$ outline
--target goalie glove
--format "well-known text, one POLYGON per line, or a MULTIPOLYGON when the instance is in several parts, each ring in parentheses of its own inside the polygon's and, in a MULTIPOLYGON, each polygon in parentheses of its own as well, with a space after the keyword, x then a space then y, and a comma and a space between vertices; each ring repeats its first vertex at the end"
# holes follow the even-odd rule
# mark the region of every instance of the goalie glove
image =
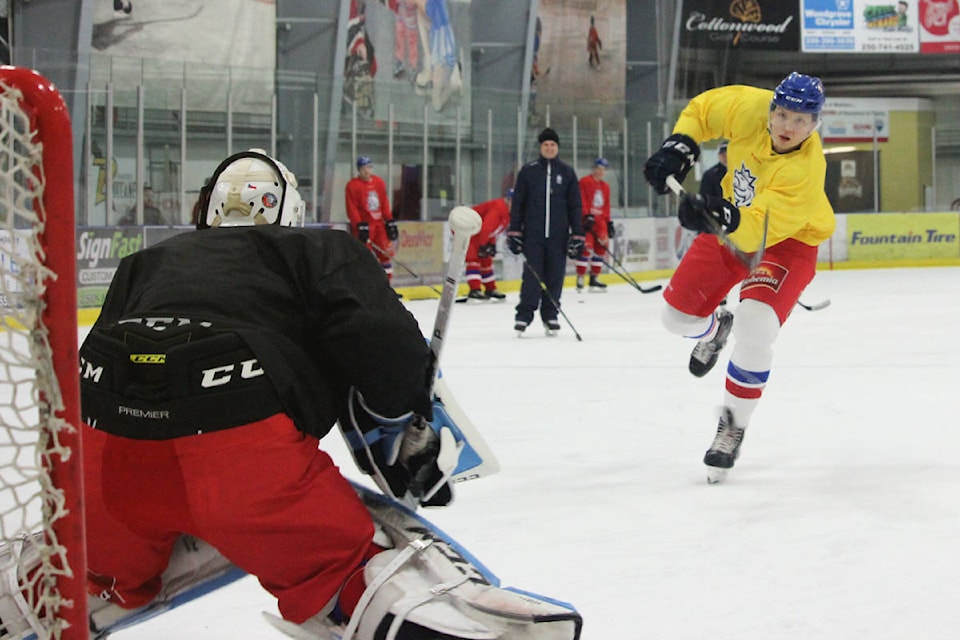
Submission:
POLYGON ((667 177, 673 175, 679 182, 683 181, 694 163, 699 158, 700 149, 697 143, 687 135, 681 134, 673 134, 664 141, 661 146, 646 162, 643 169, 647 182, 661 195, 670 193, 670 189, 666 183, 667 177))
MULTIPOLYGON (((379 415, 367 406, 360 392, 351 387, 348 399, 348 416, 340 421, 343 435, 360 470, 371 477, 384 493, 410 507, 423 506, 445 506, 451 502, 453 497, 450 479, 458 464, 462 443, 458 443, 453 431, 444 425, 442 419, 429 420, 423 416, 409 412, 394 418, 379 415)), ((438 419, 445 414, 439 401, 434 399, 434 412, 438 419)))
POLYGON ((711 195, 695 194, 685 196, 681 201, 678 212, 678 216, 681 226, 690 230, 714 234, 719 230, 729 234, 738 228, 740 221, 740 213, 738 208, 733 204, 719 197, 711 195))

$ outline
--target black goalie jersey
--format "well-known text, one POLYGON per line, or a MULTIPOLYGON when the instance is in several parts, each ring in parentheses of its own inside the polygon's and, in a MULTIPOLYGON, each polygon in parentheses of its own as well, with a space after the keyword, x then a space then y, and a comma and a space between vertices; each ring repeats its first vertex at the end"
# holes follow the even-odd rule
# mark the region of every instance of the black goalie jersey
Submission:
POLYGON ((214 229, 184 233, 121 260, 98 319, 80 350, 83 420, 95 428, 130 438, 158 440, 240 426, 280 412, 288 414, 302 431, 321 438, 330 430, 344 406, 346 390, 356 385, 371 408, 384 415, 398 415, 411 410, 429 417, 431 353, 413 316, 401 305, 374 256, 345 232, 268 226, 214 229))

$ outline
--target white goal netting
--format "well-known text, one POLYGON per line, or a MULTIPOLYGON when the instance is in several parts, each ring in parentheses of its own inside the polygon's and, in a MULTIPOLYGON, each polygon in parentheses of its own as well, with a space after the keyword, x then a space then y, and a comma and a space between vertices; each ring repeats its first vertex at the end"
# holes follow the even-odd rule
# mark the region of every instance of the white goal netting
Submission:
MULTIPOLYGON (((24 93, 3 75, 9 68, 0 69, 0 296, 0 534, 0 638, 51 638, 86 637, 85 608, 76 590, 64 590, 64 585, 83 577, 82 514, 70 491, 81 487, 76 479, 65 486, 57 477, 65 465, 80 466, 76 426, 65 419, 65 399, 55 361, 63 357, 76 359, 76 313, 75 284, 56 291, 50 286, 63 276, 50 267, 49 251, 74 253, 72 243, 66 247, 48 223, 50 214, 47 195, 47 188, 67 189, 72 195, 72 185, 48 184, 43 139, 38 130, 37 107, 24 101, 24 93), (51 341, 52 331, 73 331, 73 344, 51 341), (53 306, 72 309, 72 318, 59 310, 57 322, 51 322, 53 306), (83 623, 70 623, 69 610, 83 611, 83 623), (72 517, 81 528, 61 529, 60 523, 72 517), (51 296, 65 297, 51 306, 51 296), (70 563, 77 559, 79 576, 70 563)), ((70 402, 76 403, 76 393, 69 393, 70 402)), ((72 163, 71 157, 57 161, 72 163)), ((72 206, 69 224, 73 225, 72 206)))

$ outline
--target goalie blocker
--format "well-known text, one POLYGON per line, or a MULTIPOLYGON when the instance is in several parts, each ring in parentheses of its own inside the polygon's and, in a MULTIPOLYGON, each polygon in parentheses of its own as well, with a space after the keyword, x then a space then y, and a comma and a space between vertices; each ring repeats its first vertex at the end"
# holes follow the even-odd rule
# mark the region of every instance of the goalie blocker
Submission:
MULTIPOLYGON (((322 612, 299 626, 272 614, 263 613, 271 624, 292 638, 310 640, 579 640, 583 619, 572 605, 511 587, 501 587, 499 579, 452 538, 411 510, 374 491, 354 484, 356 491, 378 527, 378 540, 390 549, 373 557, 365 568, 367 587, 349 622, 335 623, 322 612)), ((237 580, 245 574, 203 541, 185 535, 177 545, 163 580, 164 588, 153 603, 130 611, 89 596, 91 639, 98 640, 136 625, 237 580)), ((16 545, 0 549, 0 562, 6 568, 0 581, 0 640, 24 640, 43 637, 44 624, 16 587, 20 578, 10 560, 15 555, 24 560, 23 571, 35 570, 41 559, 31 538, 16 545)))

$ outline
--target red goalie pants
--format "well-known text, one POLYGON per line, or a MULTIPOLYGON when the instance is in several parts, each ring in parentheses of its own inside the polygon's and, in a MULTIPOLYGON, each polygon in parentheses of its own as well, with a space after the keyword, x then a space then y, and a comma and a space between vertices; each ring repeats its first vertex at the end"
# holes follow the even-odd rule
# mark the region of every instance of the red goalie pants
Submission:
POLYGON ((151 602, 160 588, 160 578, 181 532, 208 541, 238 567, 258 577, 264 588, 277 597, 281 615, 298 624, 320 611, 333 597, 348 576, 368 557, 374 529, 368 512, 328 455, 318 449, 318 440, 297 430, 288 416, 278 414, 257 423, 205 434, 161 441, 134 440, 107 434, 84 425, 83 440, 89 573, 88 586, 90 593, 130 609, 151 602))

